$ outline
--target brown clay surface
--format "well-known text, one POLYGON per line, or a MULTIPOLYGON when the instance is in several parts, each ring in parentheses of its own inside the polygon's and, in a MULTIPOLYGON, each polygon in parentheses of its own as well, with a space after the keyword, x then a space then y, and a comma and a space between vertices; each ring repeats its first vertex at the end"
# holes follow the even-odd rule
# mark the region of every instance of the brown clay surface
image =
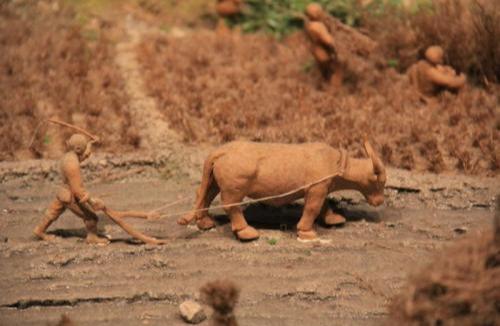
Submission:
MULTIPOLYGON (((358 196, 350 194, 335 195, 349 220, 343 228, 329 229, 318 226, 319 236, 332 242, 320 245, 304 244, 297 241, 293 226, 300 215, 300 206, 289 206, 280 211, 251 207, 246 213, 251 224, 262 232, 261 239, 251 243, 241 243, 234 239, 227 219, 220 215, 216 230, 203 233, 195 229, 177 225, 174 218, 154 222, 135 220, 131 223, 145 233, 171 240, 167 245, 159 247, 139 245, 124 242, 130 237, 104 217, 99 229, 110 234, 114 240, 108 247, 92 247, 83 242, 85 233, 80 220, 68 213, 64 214, 50 230, 63 237, 60 242, 52 244, 34 240, 31 233, 57 188, 51 180, 55 175, 55 162, 49 161, 45 173, 35 170, 28 176, 5 179, 0 187, 0 255, 2 262, 0 266, 0 324, 38 325, 49 321, 55 323, 64 312, 79 325, 183 324, 178 314, 178 304, 188 298, 195 298, 200 287, 209 281, 226 277, 242 288, 236 312, 241 325, 296 325, 300 324, 331 325, 333 321, 340 324, 376 324, 386 317, 388 300, 405 283, 407 274, 428 261, 432 255, 462 236, 461 232, 472 233, 491 224, 493 196, 499 180, 458 177, 420 176, 388 169, 387 200, 383 207, 372 209, 358 196), (48 179, 33 180, 44 174, 48 179)), ((168 168, 173 161, 128 158, 128 164, 97 155, 83 167, 90 191, 118 209, 151 209, 185 195, 192 199, 199 177, 188 178, 186 170, 165 182, 156 171, 168 168), (134 168, 141 163, 145 172, 108 183, 99 181, 99 177, 110 165, 134 168)), ((190 202, 171 209, 167 213, 190 208, 190 202)), ((18 176, 21 168, 31 169, 25 164, 17 165, 18 176)), ((4 163, 3 172, 12 170, 4 163)))

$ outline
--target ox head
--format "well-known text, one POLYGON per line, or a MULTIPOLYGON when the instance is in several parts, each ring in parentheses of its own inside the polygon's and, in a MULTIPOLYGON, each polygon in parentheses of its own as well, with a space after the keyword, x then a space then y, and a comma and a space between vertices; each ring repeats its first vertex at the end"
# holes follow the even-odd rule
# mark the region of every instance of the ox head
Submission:
POLYGON ((375 152, 369 142, 365 140, 364 147, 366 152, 371 162, 368 169, 364 174, 365 176, 363 181, 360 185, 361 189, 360 190, 370 205, 377 206, 381 205, 384 201, 384 188, 386 181, 386 173, 385 168, 381 160, 375 152))

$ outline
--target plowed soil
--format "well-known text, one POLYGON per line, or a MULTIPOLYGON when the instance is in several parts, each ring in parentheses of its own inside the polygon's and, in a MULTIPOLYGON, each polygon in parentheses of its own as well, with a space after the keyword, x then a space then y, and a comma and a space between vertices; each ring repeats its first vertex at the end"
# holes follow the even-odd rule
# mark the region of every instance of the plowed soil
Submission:
MULTIPOLYGON (((373 209, 351 194, 344 194, 337 207, 348 217, 348 223, 342 228, 317 227, 320 236, 329 243, 304 245, 296 240, 294 227, 301 212, 300 204, 278 210, 255 206, 247 208, 245 215, 261 233, 260 240, 243 244, 234 238, 226 217, 220 210, 213 213, 218 217, 218 228, 207 233, 177 225, 174 218, 151 222, 130 220, 133 225, 148 234, 168 239, 168 244, 160 247, 137 245, 115 225, 103 217, 99 229, 113 238, 112 243, 104 248, 85 245, 83 222, 69 213, 65 213, 49 230, 62 238, 57 243, 47 243, 35 240, 31 234, 56 190, 55 185, 45 181, 13 180, 0 187, 1 225, 0 264, 0 324, 40 325, 49 322, 55 324, 62 314, 67 314, 78 325, 185 325, 178 314, 178 306, 182 301, 199 297, 199 288, 207 282, 217 279, 230 279, 242 289, 235 313, 241 325, 374 325, 386 320, 390 299, 405 283, 407 274, 426 263, 434 254, 466 234, 478 232, 490 226, 492 211, 480 207, 489 207, 495 183, 465 179, 441 178, 414 178, 408 174, 390 170, 389 175, 390 183, 385 207, 373 209)), ((104 199, 109 206, 118 209, 151 209, 184 196, 193 197, 195 180, 183 178, 168 182, 160 180, 155 173, 147 177, 133 177, 109 183, 98 182, 88 187, 92 193, 104 199)), ((190 208, 186 203, 169 209, 167 213, 190 208)), ((94 164, 85 169, 87 176, 96 175, 94 164)))

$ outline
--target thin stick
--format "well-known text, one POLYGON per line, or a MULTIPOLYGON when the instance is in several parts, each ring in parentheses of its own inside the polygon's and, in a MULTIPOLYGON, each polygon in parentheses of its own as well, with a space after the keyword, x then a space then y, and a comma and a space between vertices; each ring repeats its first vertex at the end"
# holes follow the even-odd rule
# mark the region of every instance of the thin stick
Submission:
POLYGON ((37 125, 34 132, 28 147, 28 149, 31 149, 41 126, 46 123, 49 122, 63 126, 67 127, 82 133, 89 137, 95 142, 99 142, 99 138, 96 136, 85 130, 84 129, 69 123, 55 119, 51 118, 49 119, 40 121, 37 125))
POLYGON ((28 148, 29 149, 33 148, 32 147, 39 130, 43 124, 47 123, 47 121, 45 120, 43 120, 39 122, 36 127, 30 142, 28 148))
POLYGON ((120 216, 119 212, 109 209, 105 208, 103 211, 110 219, 118 225, 125 231, 133 237, 147 244, 162 244, 166 241, 156 239, 156 238, 148 236, 136 230, 125 222, 118 216, 120 216))
POLYGON ((66 122, 50 118, 52 119, 48 119, 47 121, 52 123, 61 125, 75 130, 84 134, 92 139, 93 141, 98 142, 99 140, 99 138, 82 128, 76 126, 72 124, 66 122))
POLYGON ((190 199, 186 196, 179 199, 161 206, 151 211, 156 212, 158 212, 164 210, 164 209, 175 205, 182 202, 187 201, 185 200, 190 199))

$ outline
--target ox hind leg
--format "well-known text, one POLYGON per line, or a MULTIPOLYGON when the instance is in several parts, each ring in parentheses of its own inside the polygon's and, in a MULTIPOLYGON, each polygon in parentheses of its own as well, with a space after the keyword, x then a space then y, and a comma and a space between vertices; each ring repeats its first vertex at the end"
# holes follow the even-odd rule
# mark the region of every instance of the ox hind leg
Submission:
MULTIPOLYGON (((206 195, 201 201, 201 205, 197 206, 197 209, 204 209, 209 207, 212 202, 219 193, 220 191, 218 186, 216 182, 211 182, 206 195)), ((203 230, 207 230, 215 227, 215 222, 213 218, 209 215, 207 209, 206 211, 198 212, 197 215, 197 225, 199 229, 203 230)))
POLYGON ((317 240, 317 234, 313 228, 314 222, 320 213, 324 203, 326 196, 328 192, 328 187, 324 184, 318 184, 313 186, 306 192, 305 197, 305 201, 303 213, 297 225, 297 232, 299 240, 317 240))
POLYGON ((215 226, 215 222, 213 220, 209 215, 207 210, 201 211, 197 211, 200 210, 207 209, 218 194, 220 190, 217 184, 214 180, 211 180, 205 189, 204 185, 202 183, 197 191, 195 203, 193 210, 180 218, 177 222, 182 225, 187 225, 192 221, 196 219, 198 227, 203 230, 207 230, 215 226))
MULTIPOLYGON (((259 238, 259 233, 256 229, 251 226, 249 226, 243 214, 242 208, 239 206, 232 206, 230 207, 226 207, 225 210, 229 216, 231 223, 231 228, 233 232, 234 232, 238 239, 245 241, 253 240, 259 238)), ((221 200, 224 205, 229 205, 243 201, 244 196, 242 195, 226 192, 221 192, 221 200)))

